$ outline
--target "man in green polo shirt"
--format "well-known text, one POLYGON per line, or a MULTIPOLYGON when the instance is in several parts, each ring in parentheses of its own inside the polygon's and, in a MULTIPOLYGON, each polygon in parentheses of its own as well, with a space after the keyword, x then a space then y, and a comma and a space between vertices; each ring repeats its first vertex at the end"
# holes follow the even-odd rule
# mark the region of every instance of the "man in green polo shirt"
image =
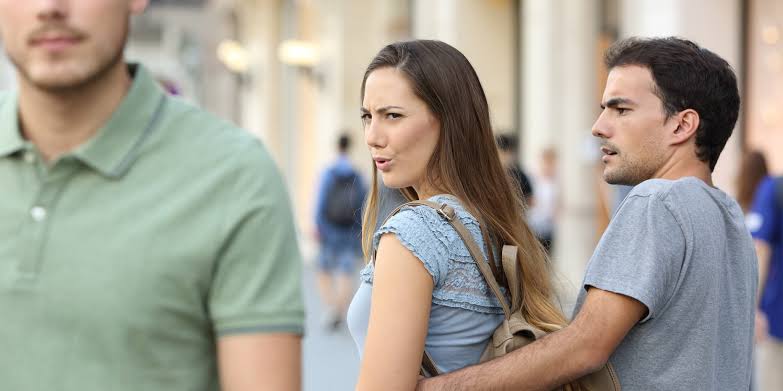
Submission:
POLYGON ((19 90, 0 97, 0 390, 18 391, 37 390, 298 390, 303 316, 299 274, 300 260, 288 199, 281 179, 268 153, 256 139, 233 126, 165 94, 142 66, 125 64, 122 55, 131 15, 144 11, 147 0, 0 0, 0 37, 17 71, 19 90))

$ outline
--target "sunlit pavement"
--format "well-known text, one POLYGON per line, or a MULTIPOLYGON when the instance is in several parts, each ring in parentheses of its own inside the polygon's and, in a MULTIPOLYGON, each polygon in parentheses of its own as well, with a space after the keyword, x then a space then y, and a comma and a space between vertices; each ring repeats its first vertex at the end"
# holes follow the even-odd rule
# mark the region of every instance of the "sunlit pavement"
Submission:
POLYGON ((305 336, 303 343, 303 391, 312 391, 353 390, 358 374, 359 362, 358 353, 353 341, 344 325, 336 331, 330 331, 324 327, 323 322, 325 316, 323 307, 318 296, 315 268, 311 251, 305 251, 307 261, 303 269, 304 295, 307 312, 305 336))

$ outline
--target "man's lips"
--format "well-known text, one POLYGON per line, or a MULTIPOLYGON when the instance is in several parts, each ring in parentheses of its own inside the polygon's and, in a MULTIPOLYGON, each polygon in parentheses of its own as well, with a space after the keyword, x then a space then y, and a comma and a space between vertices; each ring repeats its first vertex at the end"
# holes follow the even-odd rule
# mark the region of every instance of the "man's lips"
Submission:
POLYGON ((604 146, 605 147, 601 147, 601 152, 605 155, 616 155, 617 153, 617 152, 611 149, 604 146))
POLYGON ((55 50, 59 49, 63 49, 75 45, 82 40, 81 38, 74 36, 49 36, 47 37, 36 38, 31 40, 31 46, 36 47, 40 47, 55 50))
POLYGON ((74 45, 85 39, 85 35, 77 30, 66 26, 54 26, 48 25, 35 30, 31 33, 28 42, 32 47, 58 48, 62 48, 74 45))

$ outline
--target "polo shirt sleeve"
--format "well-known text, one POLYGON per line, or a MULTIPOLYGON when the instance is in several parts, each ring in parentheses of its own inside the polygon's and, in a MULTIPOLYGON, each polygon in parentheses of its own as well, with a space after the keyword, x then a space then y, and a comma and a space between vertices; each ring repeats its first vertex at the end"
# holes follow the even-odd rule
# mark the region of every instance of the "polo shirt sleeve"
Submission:
POLYGON ((254 148, 238 157, 240 166, 233 183, 231 197, 226 206, 228 211, 224 218, 225 241, 217 259, 208 301, 208 309, 216 332, 219 336, 240 333, 303 333, 304 311, 301 288, 301 259, 290 205, 284 183, 273 162, 264 148, 257 142, 254 148))
POLYGON ((756 192, 751 210, 746 219, 746 223, 753 237, 764 241, 768 243, 775 243, 779 235, 778 231, 781 224, 781 215, 783 212, 777 205, 775 186, 775 182, 774 178, 767 177, 759 186, 756 192))
POLYGON ((645 305, 648 311, 647 315, 641 322, 654 318, 664 311, 675 291, 685 257, 686 242, 684 231, 665 203, 654 195, 630 195, 625 201, 604 234, 587 268, 584 283, 585 289, 590 286, 620 294, 633 298, 645 305))

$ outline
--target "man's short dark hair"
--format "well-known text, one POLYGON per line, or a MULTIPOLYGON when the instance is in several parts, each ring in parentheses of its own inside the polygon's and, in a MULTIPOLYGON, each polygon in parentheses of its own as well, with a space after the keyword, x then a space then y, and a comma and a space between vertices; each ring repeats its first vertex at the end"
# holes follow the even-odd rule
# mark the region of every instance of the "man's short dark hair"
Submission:
POLYGON ((344 133, 339 136, 338 141, 338 151, 342 153, 347 153, 350 147, 351 141, 350 137, 346 134, 344 133))
POLYGON ((699 159, 709 163, 710 170, 714 169, 720 154, 732 132, 738 117, 740 102, 736 76, 730 65, 723 59, 714 53, 688 40, 673 37, 647 39, 631 38, 616 42, 606 51, 605 64, 610 69, 617 67, 636 65, 649 69, 655 84, 654 93, 661 99, 667 118, 685 109, 693 109, 699 114, 700 122, 696 134, 696 154, 699 159))
POLYGON ((518 145, 518 140, 516 136, 511 134, 500 134, 496 136, 496 142, 498 147, 501 151, 516 152, 518 145))

